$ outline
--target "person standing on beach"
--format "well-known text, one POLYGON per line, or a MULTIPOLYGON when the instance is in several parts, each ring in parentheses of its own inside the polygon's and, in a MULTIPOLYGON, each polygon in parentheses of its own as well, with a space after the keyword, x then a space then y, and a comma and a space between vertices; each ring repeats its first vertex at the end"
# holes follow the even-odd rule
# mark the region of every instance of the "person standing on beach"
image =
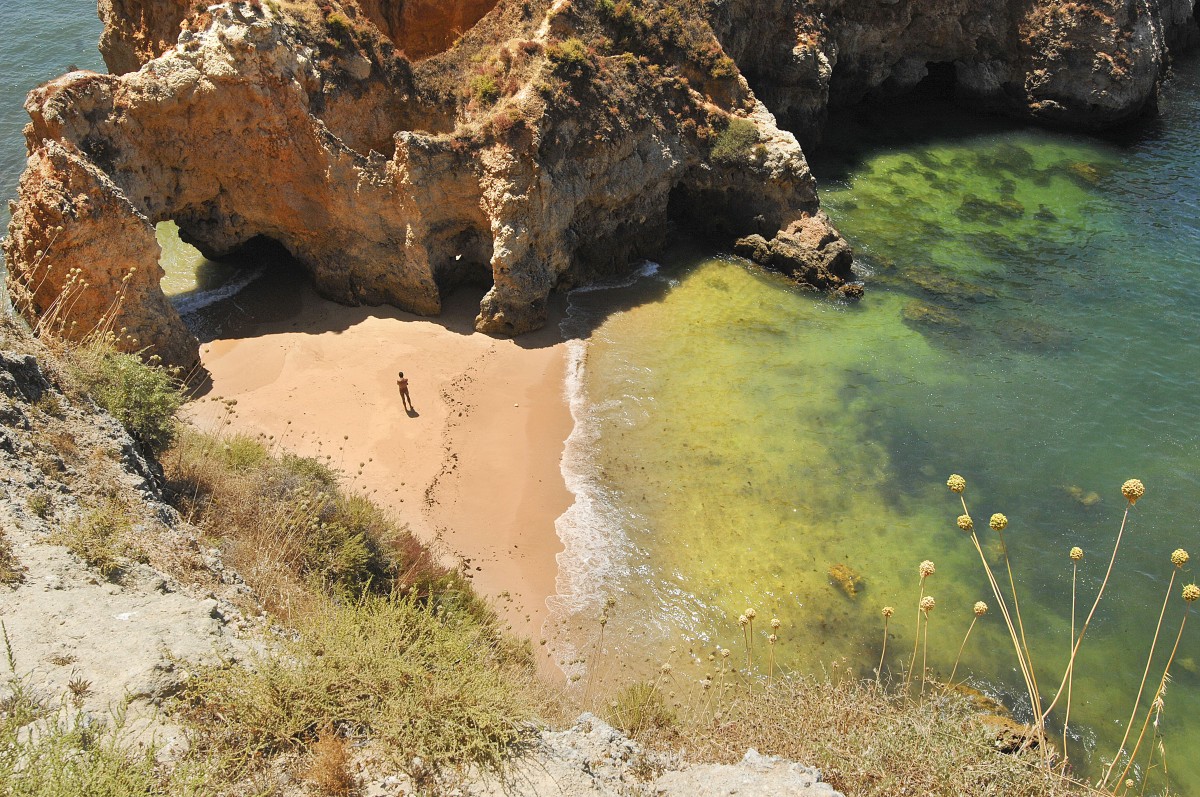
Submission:
POLYGON ((398 377, 397 382, 403 405, 407 411, 415 411, 411 399, 409 391, 409 380, 405 377, 403 372, 398 372, 398 377))

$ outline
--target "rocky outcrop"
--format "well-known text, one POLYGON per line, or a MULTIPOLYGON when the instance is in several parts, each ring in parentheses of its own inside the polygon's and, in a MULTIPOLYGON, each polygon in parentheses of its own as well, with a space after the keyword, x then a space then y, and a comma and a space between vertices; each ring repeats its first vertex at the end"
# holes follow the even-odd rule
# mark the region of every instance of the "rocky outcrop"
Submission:
POLYGON ((735 242, 734 252, 761 265, 786 274, 801 284, 824 290, 838 291, 856 298, 862 288, 853 283, 845 283, 840 276, 849 270, 852 259, 851 249, 833 227, 823 212, 796 221, 778 233, 774 240, 768 241, 759 235, 748 236, 735 242))
POLYGON ((746 74, 756 92, 785 125, 807 143, 819 140, 829 104, 854 104, 866 98, 902 95, 937 70, 946 72, 957 100, 974 107, 1092 130, 1125 122, 1154 107, 1157 88, 1168 61, 1168 45, 1184 46, 1197 37, 1192 0, 1148 4, 1137 0, 940 0, 918 3, 907 0, 827 0, 811 3, 733 0, 719 10, 713 25, 725 47, 746 74))
POLYGON ((105 26, 98 46, 110 73, 121 74, 137 70, 144 63, 156 57, 175 45, 180 33, 181 22, 198 4, 184 0, 156 0, 149 4, 141 0, 97 0, 98 15, 105 26))
POLYGON ((19 186, 20 202, 13 207, 13 217, 4 247, 10 273, 7 283, 12 304, 39 330, 74 340, 105 331, 119 336, 122 347, 136 351, 148 347, 169 363, 190 367, 197 357, 197 344, 158 285, 163 274, 158 262, 159 248, 151 223, 104 171, 76 147, 53 139, 32 153, 19 186))
POLYGON ((346 303, 387 303, 422 314, 438 313, 444 293, 468 282, 486 288, 476 328, 512 335, 541 325, 549 292, 620 271, 629 261, 658 251, 673 221, 697 220, 757 261, 815 286, 852 295, 849 249, 820 213, 814 183, 795 138, 777 126, 775 114, 804 137, 816 139, 828 104, 903 93, 935 72, 975 106, 1087 128, 1121 123, 1152 107, 1171 43, 1183 43, 1195 27, 1190 0, 1151 5, 1133 0, 1006 0, 995 4, 972 0, 825 0, 818 2, 731 0, 685 16, 676 3, 543 0, 360 0, 256 0, 187 8, 172 0, 102 0, 106 58, 120 77, 73 73, 37 89, 28 100, 30 169, 22 183, 6 249, 13 302, 32 318, 55 312, 60 335, 111 327, 179 364, 190 361, 194 343, 158 290, 152 224, 170 218, 209 257, 221 257, 264 237, 285 246, 325 295, 346 303))
POLYGON ((497 0, 361 0, 360 5, 369 18, 411 59, 418 60, 446 51, 460 37, 497 5, 497 0))
MULTIPOLYGON (((115 75, 130 72, 174 47, 186 20, 207 8, 208 4, 175 0, 98 0, 98 13, 105 26, 99 46, 109 71, 115 75)), ((409 59, 420 60, 445 51, 497 5, 497 0, 359 0, 357 6, 409 59)), ((253 9, 261 8, 262 2, 250 2, 253 9)))
MULTIPOLYGON (((542 730, 528 755, 516 761, 504 778, 484 777, 469 782, 461 791, 470 797, 501 797, 515 793, 575 797, 694 797, 698 795, 739 795, 743 797, 841 797, 840 792, 821 780, 821 771, 776 756, 762 755, 751 747, 736 764, 693 763, 646 749, 594 715, 585 712, 569 730, 542 730)), ((405 795, 408 784, 397 776, 367 784, 366 793, 380 796, 405 795)))
MULTIPOLYGON (((560 2, 533 14, 529 3, 499 5, 450 52, 415 66, 355 7, 306 6, 292 15, 247 3, 214 6, 186 20, 177 45, 134 72, 114 77, 75 72, 36 89, 27 100, 30 167, 22 181, 5 250, 14 304, 33 319, 65 306, 56 331, 70 337, 100 327, 120 329, 170 362, 188 364, 196 345, 160 292, 152 225, 168 218, 210 258, 226 255, 261 237, 280 243, 307 269, 320 292, 343 303, 389 304, 424 315, 439 312, 443 294, 466 282, 489 286, 476 323, 479 330, 514 335, 542 324, 549 292, 613 273, 660 248, 673 213, 716 218, 729 238, 753 232, 770 239, 789 224, 818 214, 815 184, 794 136, 781 130, 734 69, 711 75, 686 48, 659 47, 655 62, 626 50, 604 55, 585 41, 598 22, 593 11, 560 2), (82 279, 90 288, 66 302, 61 297, 82 279)), ((823 271, 823 287, 835 287, 850 276, 847 257, 823 271)), ((704 53, 720 52, 710 31, 704 53)), ((808 239, 788 239, 803 250, 808 239)))
POLYGON ((117 421, 72 387, 61 363, 8 317, 0 317, 0 542, 16 562, 20 577, 0 586, 0 610, 9 663, 16 666, 0 687, 6 698, 17 679, 51 709, 69 697, 72 709, 100 722, 116 709, 127 722, 126 729, 170 746, 184 742, 183 733, 162 717, 161 707, 199 665, 241 660, 252 646, 248 637, 261 625, 234 607, 257 608, 256 597, 237 575, 223 566, 213 550, 201 547, 198 530, 184 522, 165 501, 158 485, 161 471, 117 421), (105 574, 85 561, 87 552, 122 550, 105 574), (81 526, 98 530, 88 539, 78 530, 81 526))

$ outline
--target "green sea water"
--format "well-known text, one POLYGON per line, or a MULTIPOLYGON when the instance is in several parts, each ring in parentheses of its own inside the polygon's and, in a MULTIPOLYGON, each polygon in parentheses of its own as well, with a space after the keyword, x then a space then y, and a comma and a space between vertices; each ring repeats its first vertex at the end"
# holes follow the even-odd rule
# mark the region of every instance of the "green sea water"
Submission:
MULTIPOLYGON (((863 109, 831 121, 831 145, 814 163, 825 207, 854 245, 868 293, 857 305, 815 296, 735 258, 679 249, 628 286, 574 294, 566 330, 574 336, 573 404, 578 426, 564 464, 578 503, 559 523, 566 542, 560 619, 580 656, 617 678, 641 677, 671 660, 681 680, 712 670, 707 654, 723 646, 745 661, 739 613, 756 608, 755 645, 763 662, 770 616, 782 620, 776 657, 787 668, 809 672, 840 667, 869 677, 881 654, 883 605, 895 606, 885 669, 902 677, 913 654, 921 560, 937 564, 924 589, 937 600, 928 628, 928 666, 946 677, 979 599, 993 607, 972 633, 959 673, 1029 717, 1011 645, 976 551, 954 522, 962 507, 944 484, 951 472, 968 478, 966 500, 982 532, 991 513, 1003 511, 1028 642, 1044 699, 1055 693, 1069 651, 1073 545, 1085 549, 1077 583, 1080 624, 1104 575, 1125 508, 1119 486, 1130 476, 1144 480, 1148 494, 1132 512, 1110 585, 1083 643, 1073 687, 1071 759, 1091 771, 1120 744, 1178 547, 1199 553, 1196 516, 1200 453, 1200 247, 1200 156, 1192 134, 1200 120, 1200 70, 1194 62, 1179 67, 1158 124, 1112 142, 957 116, 943 106, 863 109), (829 572, 843 564, 863 579, 854 598, 841 591, 829 572), (613 597, 603 655, 595 652, 603 601, 613 597)), ((1182 640, 1161 724, 1177 789, 1200 795, 1200 626, 1182 640)), ((1196 577, 1190 564, 1175 582, 1151 676, 1153 690, 1184 611, 1179 588, 1196 577)), ((980 534, 991 565, 1004 570, 996 534, 980 534)))

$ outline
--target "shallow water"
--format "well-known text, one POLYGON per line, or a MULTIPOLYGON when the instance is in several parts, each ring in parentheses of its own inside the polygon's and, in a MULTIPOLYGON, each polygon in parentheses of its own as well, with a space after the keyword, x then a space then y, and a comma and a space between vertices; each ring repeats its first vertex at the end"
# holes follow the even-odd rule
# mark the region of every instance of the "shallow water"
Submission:
MULTIPOLYGON (((1122 516, 1121 482, 1136 475, 1149 491, 1133 513, 1112 580, 1082 649, 1074 685, 1072 758, 1079 764, 1083 746, 1110 757, 1130 711, 1177 546, 1198 550, 1194 515, 1200 442, 1197 246, 1200 157, 1190 138, 1200 120, 1200 67, 1184 64, 1165 103, 1162 123, 1131 141, 1112 143, 938 113, 939 135, 923 133, 931 108, 877 109, 832 121, 840 146, 815 163, 826 208, 853 243, 866 274, 867 297, 855 306, 815 297, 738 260, 680 251, 632 287, 575 294, 567 332, 592 330, 576 351, 576 431, 565 462, 580 503, 559 523, 566 538, 588 542, 565 560, 567 594, 561 606, 577 650, 611 671, 621 661, 632 677, 697 654, 688 678, 711 668, 706 655, 718 645, 746 655, 737 617, 747 606, 757 609, 756 644, 761 664, 771 615, 783 622, 776 654, 781 665, 810 672, 839 665, 867 675, 880 659, 882 605, 894 605, 887 667, 902 675, 912 657, 920 560, 938 565, 925 590, 938 600, 929 625, 929 667, 948 675, 977 599, 993 608, 974 630, 959 670, 1021 711, 1021 679, 978 556, 954 521, 962 509, 943 484, 952 471, 967 476, 969 504, 980 528, 992 512, 1004 512, 1026 631, 1044 696, 1053 694, 1069 647, 1073 544, 1087 551, 1079 573, 1079 615, 1085 613, 1103 575, 1122 516), (847 564, 863 581, 854 599, 834 585, 829 568, 847 564), (593 653, 602 601, 616 597, 601 658, 593 653)), ((1200 673, 1195 632, 1183 639, 1162 724, 1178 789, 1200 781, 1200 673)), ((1163 632, 1169 646, 1184 610, 1178 587, 1194 578, 1190 565, 1175 584, 1163 632)), ((1004 579, 996 535, 988 533, 983 545, 1004 579)))

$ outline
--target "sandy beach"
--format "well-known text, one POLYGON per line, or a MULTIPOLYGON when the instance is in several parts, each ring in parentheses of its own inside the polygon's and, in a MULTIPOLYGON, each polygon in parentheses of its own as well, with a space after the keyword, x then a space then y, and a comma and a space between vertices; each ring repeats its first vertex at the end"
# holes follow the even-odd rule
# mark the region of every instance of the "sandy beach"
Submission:
POLYGON ((479 297, 472 291, 453 295, 439 318, 423 318, 388 307, 346 307, 321 299, 306 285, 273 277, 261 279, 216 310, 205 322, 214 331, 202 337, 201 358, 212 382, 187 408, 187 416, 198 428, 269 436, 275 444, 299 454, 317 457, 343 472, 350 488, 370 495, 419 535, 458 560, 516 634, 532 639, 537 650, 547 616, 546 598, 554 594, 560 543, 553 524, 573 500, 560 475, 560 458, 573 423, 564 395, 565 350, 553 320, 544 330, 510 341, 472 332, 479 297), (409 379, 414 412, 403 409, 396 381, 399 370, 409 379))

